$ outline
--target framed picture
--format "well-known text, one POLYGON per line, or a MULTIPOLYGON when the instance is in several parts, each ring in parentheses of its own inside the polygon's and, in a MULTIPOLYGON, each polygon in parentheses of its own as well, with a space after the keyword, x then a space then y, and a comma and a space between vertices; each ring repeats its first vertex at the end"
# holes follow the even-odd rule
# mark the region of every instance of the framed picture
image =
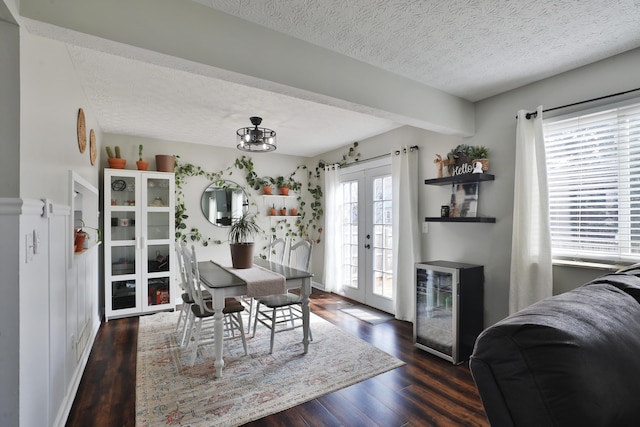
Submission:
POLYGON ((452 185, 452 190, 449 217, 477 217, 478 191, 478 183, 457 183, 452 185))

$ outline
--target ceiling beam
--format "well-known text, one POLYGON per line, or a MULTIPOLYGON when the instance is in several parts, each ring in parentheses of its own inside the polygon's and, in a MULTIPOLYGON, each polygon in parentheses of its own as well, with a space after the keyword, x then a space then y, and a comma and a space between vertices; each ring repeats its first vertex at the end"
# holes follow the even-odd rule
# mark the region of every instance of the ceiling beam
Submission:
POLYGON ((176 68, 193 68, 193 72, 202 72, 203 66, 209 68, 205 72, 227 80, 389 119, 400 123, 451 135, 470 136, 475 132, 474 103, 317 46, 215 10, 192 1, 178 0, 58 0, 54 1, 20 0, 21 16, 26 17, 27 30, 38 33, 37 22, 43 22, 72 32, 59 31, 55 34, 40 34, 99 49, 97 41, 101 39, 158 53, 154 60, 176 68), (89 35, 92 42, 78 40, 77 34, 89 35), (185 60, 185 64, 179 65, 166 58, 179 58, 185 60))

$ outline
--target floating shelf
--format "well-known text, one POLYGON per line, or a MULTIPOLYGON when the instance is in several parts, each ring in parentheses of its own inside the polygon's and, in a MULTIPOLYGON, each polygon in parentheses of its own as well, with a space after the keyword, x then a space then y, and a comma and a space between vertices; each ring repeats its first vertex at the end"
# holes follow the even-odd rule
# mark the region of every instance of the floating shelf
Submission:
POLYGON ((425 222, 442 222, 463 223, 495 223, 496 219, 493 217, 425 217, 425 222))
POLYGON ((424 184, 433 185, 445 185, 459 183, 470 183, 487 181, 491 181, 495 180, 495 176, 491 174, 478 173, 476 174, 466 174, 442 178, 426 179, 424 184))
MULTIPOLYGON (((476 183, 496 180, 495 176, 491 174, 479 173, 475 174, 465 174, 441 178, 427 179, 425 180, 425 184, 430 185, 438 185, 440 186, 458 184, 476 183)), ((489 217, 479 216, 477 217, 426 217, 424 222, 440 222, 463 223, 495 223, 496 221, 495 217, 489 217)))

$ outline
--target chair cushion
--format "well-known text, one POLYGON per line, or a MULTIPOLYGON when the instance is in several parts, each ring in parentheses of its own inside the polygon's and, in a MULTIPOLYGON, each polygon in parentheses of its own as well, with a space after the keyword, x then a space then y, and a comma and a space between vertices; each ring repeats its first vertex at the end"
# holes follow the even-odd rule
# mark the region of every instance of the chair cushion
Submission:
POLYGON ((184 303, 187 304, 192 304, 195 302, 188 293, 184 292, 186 293, 182 293, 181 297, 184 303))
MULTIPOLYGON (((245 310, 244 306, 238 301, 234 298, 225 298, 225 306, 223 309, 223 314, 237 313, 245 310)), ((214 316, 213 315, 212 301, 205 301, 206 306, 206 310, 202 311, 200 305, 194 304, 190 307, 195 316, 205 318, 214 316)))
POLYGON ((291 305, 300 304, 301 302, 301 297, 298 295, 289 293, 285 294, 272 295, 256 298, 260 303, 270 308, 274 308, 283 307, 291 305))

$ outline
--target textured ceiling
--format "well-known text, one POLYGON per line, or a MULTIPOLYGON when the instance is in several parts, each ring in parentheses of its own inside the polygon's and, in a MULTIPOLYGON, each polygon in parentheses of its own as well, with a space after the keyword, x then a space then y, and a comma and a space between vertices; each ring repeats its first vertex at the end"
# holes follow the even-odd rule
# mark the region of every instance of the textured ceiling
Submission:
MULTIPOLYGON (((539 0, 532 2, 504 0, 192 0, 198 3, 338 53, 470 101, 476 101, 640 46, 640 0, 599 1, 539 0)), ((278 131, 279 153, 306 156, 313 156, 392 129, 405 123, 339 108, 329 102, 317 103, 290 93, 277 93, 219 79, 177 58, 175 64, 158 63, 115 43, 97 49, 95 41, 69 40, 70 36, 52 35, 51 28, 34 32, 67 41, 71 58, 102 129, 106 132, 229 147, 235 146, 235 129, 249 124, 249 115, 262 115, 263 125, 278 131)), ((31 22, 30 30, 38 27, 31 22)))
POLYGON ((605 0, 589 1, 567 0, 539 0, 530 2, 517 0, 292 0, 193 0, 202 4, 340 53, 472 101, 476 101, 543 78, 606 58, 640 46, 640 0, 605 0))
POLYGON ((196 73, 154 64, 69 44, 68 49, 72 61, 91 104, 97 109, 101 126, 104 132, 235 148, 236 129, 251 125, 249 117, 255 115, 264 117, 261 126, 277 130, 278 153, 310 157, 344 145, 391 130, 400 126, 390 121, 363 114, 206 76, 196 73))

